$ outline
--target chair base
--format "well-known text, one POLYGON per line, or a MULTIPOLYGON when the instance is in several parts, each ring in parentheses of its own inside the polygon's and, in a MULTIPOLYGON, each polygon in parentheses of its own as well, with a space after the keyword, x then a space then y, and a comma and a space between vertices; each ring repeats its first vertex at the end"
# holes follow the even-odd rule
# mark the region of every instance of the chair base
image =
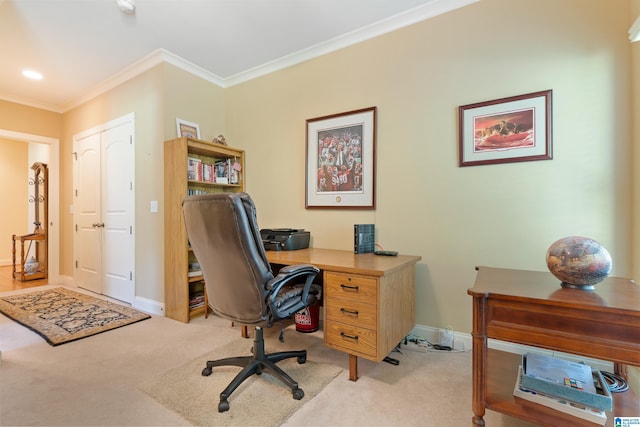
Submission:
POLYGON ((296 357, 299 364, 305 363, 307 355, 306 350, 296 351, 287 351, 268 354, 265 354, 263 332, 261 327, 255 327, 255 333, 254 342, 252 350, 253 356, 235 357, 231 357, 207 362, 205 367, 202 372, 202 376, 208 376, 212 374, 212 368, 218 366, 238 366, 243 368, 229 384, 220 394, 220 401, 218 407, 218 412, 224 412, 229 410, 229 406, 228 399, 235 389, 245 380, 253 375, 261 375, 264 371, 277 378, 290 388, 294 399, 299 400, 303 398, 304 394, 303 390, 298 387, 298 383, 275 364, 284 359, 296 357))

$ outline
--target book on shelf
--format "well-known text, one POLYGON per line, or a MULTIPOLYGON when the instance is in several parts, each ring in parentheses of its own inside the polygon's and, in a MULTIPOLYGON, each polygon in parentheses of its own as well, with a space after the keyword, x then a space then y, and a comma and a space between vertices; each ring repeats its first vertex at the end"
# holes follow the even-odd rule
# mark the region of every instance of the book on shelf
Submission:
POLYGON ((522 356, 522 385, 528 389, 571 401, 578 404, 605 411, 612 409, 612 397, 606 381, 600 372, 583 363, 573 362, 537 353, 530 352, 522 356))
POLYGON ((188 275, 188 277, 195 277, 203 275, 201 270, 189 270, 188 275))
POLYGON ((202 162, 199 158, 189 157, 187 159, 187 179, 189 180, 196 181, 201 180, 201 172, 202 162))
POLYGON ((533 390, 523 386, 522 382, 523 376, 522 366, 518 366, 518 373, 513 393, 513 396, 542 405, 597 424, 602 425, 606 423, 607 417, 606 413, 601 410, 582 405, 557 397, 533 390))
POLYGON ((190 301, 189 306, 190 309, 194 309, 196 308, 203 307, 204 305, 204 299, 200 301, 190 301))
POLYGON ((230 164, 228 159, 226 160, 219 160, 214 163, 215 169, 215 183, 228 184, 229 182, 229 172, 230 164))
POLYGON ((213 168, 211 164, 202 163, 202 180, 205 182, 214 182, 215 179, 213 173, 213 168))
POLYGON ((205 296, 204 291, 197 291, 192 293, 191 294, 189 300, 189 307, 192 308, 197 308, 205 305, 205 296))

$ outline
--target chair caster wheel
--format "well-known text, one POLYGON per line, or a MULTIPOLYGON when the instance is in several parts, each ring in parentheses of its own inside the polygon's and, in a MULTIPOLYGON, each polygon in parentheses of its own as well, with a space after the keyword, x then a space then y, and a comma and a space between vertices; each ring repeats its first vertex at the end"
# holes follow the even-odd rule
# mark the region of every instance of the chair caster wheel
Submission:
POLYGON ((219 403, 218 408, 218 412, 220 412, 221 413, 229 410, 230 406, 227 400, 221 400, 219 403))
POLYGON ((304 396, 304 392, 302 389, 298 388, 292 391, 292 395, 295 400, 301 400, 304 396))
POLYGON ((297 358, 297 363, 300 364, 304 364, 306 361, 306 354, 305 356, 301 356, 297 358))
POLYGON ((201 375, 204 376, 210 376, 212 373, 212 368, 210 367, 205 367, 202 371, 201 375))

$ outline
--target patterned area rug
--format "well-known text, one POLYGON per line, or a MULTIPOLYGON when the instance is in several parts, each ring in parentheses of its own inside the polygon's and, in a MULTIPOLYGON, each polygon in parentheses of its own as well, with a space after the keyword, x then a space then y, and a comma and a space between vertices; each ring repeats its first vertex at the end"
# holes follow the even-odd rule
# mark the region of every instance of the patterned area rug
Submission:
POLYGON ((50 344, 55 346, 87 337, 150 318, 150 316, 128 307, 62 288, 50 289, 9 296, 0 298, 0 313, 12 319, 40 335, 50 344))

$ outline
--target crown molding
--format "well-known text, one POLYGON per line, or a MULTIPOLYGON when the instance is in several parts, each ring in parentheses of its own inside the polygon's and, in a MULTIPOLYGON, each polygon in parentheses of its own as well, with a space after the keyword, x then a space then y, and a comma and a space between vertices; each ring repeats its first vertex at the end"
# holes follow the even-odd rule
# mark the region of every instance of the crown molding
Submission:
POLYGON ((354 31, 241 72, 227 78, 223 78, 200 67, 162 48, 156 50, 100 83, 80 97, 62 105, 47 105, 40 103, 29 102, 29 100, 5 99, 12 102, 61 113, 68 111, 114 88, 162 63, 169 63, 222 88, 226 88, 296 65, 335 51, 369 40, 379 36, 429 19, 480 1, 481 0, 433 0, 428 3, 354 31))
POLYGON ((27 98, 22 98, 5 95, 0 95, 0 100, 14 103, 29 107, 31 107, 49 111, 57 113, 62 113, 64 112, 59 105, 45 103, 37 101, 32 100, 27 98))
POLYGON ((164 49, 160 48, 147 55, 104 81, 81 97, 61 107, 63 111, 67 111, 80 105, 128 81, 158 65, 164 63, 168 63, 176 66, 190 73, 206 80, 216 85, 224 87, 224 80, 218 76, 164 49))
POLYGON ((321 56, 374 38, 429 19, 448 12, 481 1, 479 0, 434 0, 425 4, 362 28, 277 59, 224 79, 225 87, 229 87, 244 82, 314 59, 321 56))

